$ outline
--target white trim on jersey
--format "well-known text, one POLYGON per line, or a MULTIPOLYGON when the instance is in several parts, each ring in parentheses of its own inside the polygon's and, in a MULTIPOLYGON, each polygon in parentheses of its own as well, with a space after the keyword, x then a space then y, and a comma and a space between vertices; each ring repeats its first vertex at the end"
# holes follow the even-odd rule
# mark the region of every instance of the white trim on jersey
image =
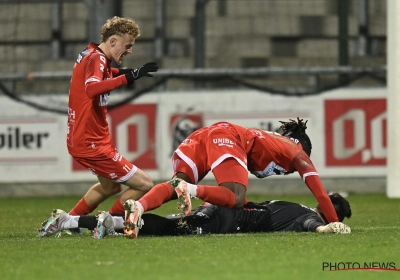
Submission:
POLYGON ((224 154, 214 162, 211 166, 211 170, 212 170, 216 167, 226 159, 231 157, 238 161, 238 162, 241 166, 247 170, 247 165, 243 161, 236 157, 230 154, 224 154))
POLYGON ((91 82, 98 82, 101 80, 96 77, 91 77, 89 78, 85 81, 85 85, 86 85, 91 82))
POLYGON ((303 176, 303 181, 307 180, 306 179, 306 177, 311 176, 319 176, 317 172, 307 172, 309 173, 304 173, 303 176))
POLYGON ((178 148, 175 152, 185 163, 189 165, 192 170, 194 177, 194 184, 197 184, 198 182, 198 170, 196 164, 180 150, 178 148))
POLYGON ((124 182, 130 179, 136 172, 138 168, 137 166, 133 165, 133 168, 124 176, 113 181, 119 183, 124 182))

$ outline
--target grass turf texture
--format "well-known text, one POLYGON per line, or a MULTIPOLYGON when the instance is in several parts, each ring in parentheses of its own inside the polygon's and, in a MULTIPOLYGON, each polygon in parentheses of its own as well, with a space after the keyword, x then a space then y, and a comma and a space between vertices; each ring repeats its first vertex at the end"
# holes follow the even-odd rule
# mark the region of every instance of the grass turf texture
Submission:
MULTIPOLYGON (((325 235, 313 233, 300 233, 290 232, 172 237, 140 237, 136 240, 130 240, 123 237, 107 237, 102 240, 94 240, 90 234, 69 236, 64 233, 58 240, 52 237, 40 239, 36 237, 36 231, 42 221, 48 218, 53 207, 68 210, 78 201, 79 197, 63 198, 12 198, 0 199, 1 226, 0 231, 0 279, 88 279, 92 278, 107 279, 247 279, 338 279, 400 279, 400 272, 390 271, 331 271, 327 268, 323 269, 323 263, 358 263, 362 266, 366 263, 394 263, 396 269, 400 268, 400 200, 388 199, 383 195, 350 195, 349 199, 353 212, 353 218, 345 221, 352 229, 352 235, 325 235)), ((312 195, 305 196, 280 196, 272 198, 297 202, 314 207, 316 203, 312 195)), ((171 202, 152 212, 163 215, 177 212, 175 202, 171 202)), ((112 205, 113 198, 101 205, 98 209, 107 210, 112 205)), ((260 201, 271 199, 265 196, 250 196, 251 200, 260 201)), ((194 206, 201 202, 193 199, 194 206)))

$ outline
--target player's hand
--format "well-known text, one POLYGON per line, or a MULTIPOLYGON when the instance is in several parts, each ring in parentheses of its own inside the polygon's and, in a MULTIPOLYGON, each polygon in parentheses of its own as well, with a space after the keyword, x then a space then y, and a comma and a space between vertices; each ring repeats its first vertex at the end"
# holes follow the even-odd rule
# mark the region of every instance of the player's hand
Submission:
POLYGON ((333 223, 326 224, 328 225, 318 227, 317 230, 320 233, 334 233, 347 234, 351 233, 351 228, 348 226, 340 222, 333 222, 333 223))
POLYGON ((132 71, 134 71, 134 70, 133 68, 129 68, 123 67, 125 68, 119 68, 118 76, 126 74, 132 71))
POLYGON ((149 62, 140 67, 136 69, 125 69, 123 68, 119 70, 121 74, 121 70, 127 72, 125 73, 124 73, 128 82, 128 84, 133 84, 134 81, 144 76, 148 77, 152 77, 154 76, 149 73, 152 72, 157 72, 159 67, 158 66, 155 62, 149 62))

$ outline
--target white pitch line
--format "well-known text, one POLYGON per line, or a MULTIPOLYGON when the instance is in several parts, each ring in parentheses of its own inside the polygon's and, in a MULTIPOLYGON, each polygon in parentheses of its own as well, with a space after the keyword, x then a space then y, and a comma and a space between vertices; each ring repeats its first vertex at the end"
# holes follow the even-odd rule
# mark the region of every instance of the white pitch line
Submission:
POLYGON ((377 226, 373 226, 369 227, 350 227, 354 229, 368 230, 372 230, 389 229, 400 229, 400 226, 381 226, 383 227, 377 226))

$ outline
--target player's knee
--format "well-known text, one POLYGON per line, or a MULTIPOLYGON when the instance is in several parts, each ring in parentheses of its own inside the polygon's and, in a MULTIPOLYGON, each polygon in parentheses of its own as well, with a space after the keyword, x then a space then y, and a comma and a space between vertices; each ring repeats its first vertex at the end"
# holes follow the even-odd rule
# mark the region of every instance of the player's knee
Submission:
POLYGON ((113 195, 117 194, 122 191, 122 185, 118 183, 114 183, 110 189, 110 194, 113 195))

